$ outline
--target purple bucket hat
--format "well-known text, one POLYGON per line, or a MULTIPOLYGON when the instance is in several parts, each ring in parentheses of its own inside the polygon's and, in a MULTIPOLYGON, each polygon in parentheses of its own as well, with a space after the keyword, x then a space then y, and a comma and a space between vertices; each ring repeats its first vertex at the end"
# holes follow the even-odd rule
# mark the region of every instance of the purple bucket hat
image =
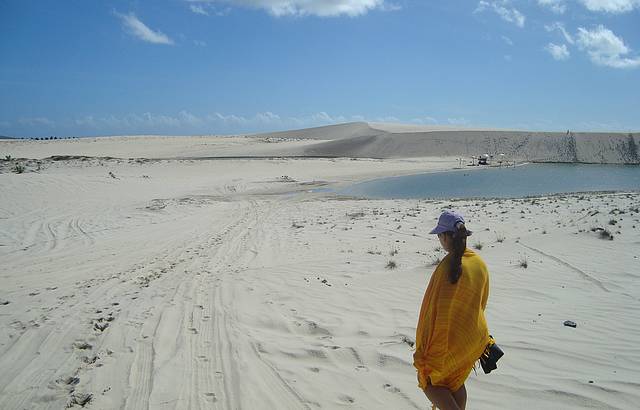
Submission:
MULTIPOLYGON (((428 233, 433 234, 438 234, 446 232, 456 232, 456 225, 459 223, 465 223, 464 219, 462 215, 452 210, 446 210, 440 215, 437 226, 428 233)), ((467 236, 470 236, 472 232, 467 229, 467 236)))

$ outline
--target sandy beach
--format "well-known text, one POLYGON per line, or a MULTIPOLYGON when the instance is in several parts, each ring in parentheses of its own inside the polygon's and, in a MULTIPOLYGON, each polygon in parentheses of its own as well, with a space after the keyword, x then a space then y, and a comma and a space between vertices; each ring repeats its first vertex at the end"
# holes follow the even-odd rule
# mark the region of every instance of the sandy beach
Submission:
MULTIPOLYGON (((640 193, 571 194, 522 199, 437 201, 429 200, 367 200, 337 196, 328 190, 371 178, 448 170, 459 166, 461 140, 475 147, 463 133, 444 146, 441 137, 418 153, 412 147, 428 133, 422 130, 359 125, 340 129, 330 141, 313 131, 252 137, 118 137, 46 141, 0 140, 0 155, 23 159, 26 173, 10 172, 16 160, 2 162, 0 179, 0 409, 59 409, 63 407, 101 409, 427 409, 430 403, 418 388, 411 358, 419 307, 432 271, 444 254, 436 239, 426 234, 444 208, 461 210, 474 233, 468 244, 486 260, 492 280, 487 315, 491 332, 506 354, 492 374, 472 373, 467 383, 470 409, 634 409, 640 400, 640 268, 640 193), (567 319, 576 322, 576 329, 562 325, 567 319)), ((580 142, 567 154, 617 163, 634 160, 633 151, 619 151, 614 140, 636 145, 638 137, 622 135, 595 145, 580 142)), ((544 150, 558 152, 554 145, 530 135, 525 146, 517 135, 496 149, 538 158, 544 150)))

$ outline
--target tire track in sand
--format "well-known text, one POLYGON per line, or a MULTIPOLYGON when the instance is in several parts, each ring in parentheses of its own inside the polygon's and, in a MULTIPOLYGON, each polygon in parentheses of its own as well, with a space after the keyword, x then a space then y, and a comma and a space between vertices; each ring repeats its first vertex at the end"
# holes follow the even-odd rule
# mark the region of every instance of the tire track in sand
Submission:
POLYGON ((610 292, 604 285, 601 281, 591 276, 585 272, 574 266, 554 256, 544 252, 536 248, 526 245, 519 241, 519 245, 520 245, 543 256, 547 257, 560 264, 579 274, 582 278, 592 283, 596 286, 602 290, 606 292, 610 292))
POLYGON ((256 256, 255 250, 260 248, 260 241, 264 236, 260 234, 266 215, 276 209, 277 202, 259 203, 255 200, 249 200, 248 213, 238 226, 227 235, 215 258, 211 260, 213 275, 219 279, 212 295, 213 307, 213 323, 215 354, 214 364, 222 369, 222 374, 216 373, 216 379, 222 396, 219 408, 230 409, 255 408, 259 406, 263 408, 298 409, 309 408, 308 404, 296 390, 284 380, 275 367, 264 360, 257 350, 248 329, 243 328, 239 315, 240 306, 236 303, 238 293, 245 291, 243 279, 239 274, 256 256), (247 392, 251 394, 249 398, 247 392))

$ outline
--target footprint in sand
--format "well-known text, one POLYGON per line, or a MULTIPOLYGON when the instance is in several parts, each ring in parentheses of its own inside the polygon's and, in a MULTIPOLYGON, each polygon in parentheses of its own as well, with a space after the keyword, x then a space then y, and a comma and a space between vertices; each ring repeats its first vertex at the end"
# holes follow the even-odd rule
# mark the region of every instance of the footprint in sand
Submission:
POLYGON ((69 401, 67 405, 67 408, 72 407, 76 405, 79 405, 80 407, 84 407, 92 401, 93 395, 90 393, 75 393, 73 394, 72 394, 69 401))
POLYGON ((347 395, 343 395, 339 396, 339 398, 340 400, 346 403, 352 404, 355 402, 355 398, 352 397, 347 395))
POLYGON ((57 384, 73 390, 75 385, 79 384, 80 380, 78 377, 74 376, 69 376, 65 378, 61 378, 57 380, 56 381, 57 384))
POLYGON ((85 356, 81 357, 81 361, 86 364, 90 365, 95 363, 99 358, 97 355, 93 355, 91 356, 85 356))
POLYGON ((207 400, 214 402, 217 402, 217 398, 215 394, 216 393, 209 392, 204 394, 207 400))
POLYGON ((86 342, 74 342, 73 345, 74 348, 81 350, 85 350, 92 349, 93 346, 90 344, 86 342))
POLYGON ((93 328, 97 331, 104 332, 109 325, 109 323, 105 321, 102 321, 105 319, 101 318, 97 321, 95 322, 93 328))
POLYGON ((391 385, 392 384, 385 383, 383 386, 383 388, 387 391, 393 393, 397 393, 401 390, 396 387, 391 385))

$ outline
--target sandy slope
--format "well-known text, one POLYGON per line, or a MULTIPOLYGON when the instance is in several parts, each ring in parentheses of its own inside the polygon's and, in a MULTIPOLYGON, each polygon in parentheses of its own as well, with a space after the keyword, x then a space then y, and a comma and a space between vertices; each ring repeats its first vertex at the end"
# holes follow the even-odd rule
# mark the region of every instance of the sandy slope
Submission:
POLYGON ((485 131, 500 131, 500 129, 490 128, 471 128, 452 125, 435 125, 413 124, 390 123, 374 122, 368 123, 371 128, 382 131, 392 133, 414 133, 421 132, 444 131, 466 131, 470 130, 485 131))
MULTIPOLYGON (((352 200, 308 190, 377 176, 446 169, 458 164, 453 158, 407 160, 292 159, 127 161, 96 159, 42 162, 41 172, 0 173, 0 330, 0 409, 77 407, 91 393, 87 408, 182 409, 427 408, 427 401, 417 388, 411 357, 418 309, 435 260, 443 256, 436 240, 425 235, 442 208, 453 206, 465 213, 474 232, 470 242, 487 261, 492 280, 488 317, 492 332, 507 353, 495 375, 472 375, 468 383, 470 408, 632 409, 639 400, 640 332, 635 312, 639 311, 640 194, 569 195, 531 200, 472 201, 352 200), (592 227, 609 228, 615 239, 602 240, 592 227), (575 330, 561 325, 565 319, 579 323, 575 330), (393 259, 398 269, 384 268, 393 259)), ((137 139, 128 146, 156 158, 166 149, 162 140, 137 139)))
POLYGON ((467 129, 438 126, 417 126, 397 124, 363 123, 351 123, 332 126, 259 135, 262 137, 273 136, 280 138, 292 138, 303 137, 324 140, 314 144, 307 144, 283 151, 290 154, 337 157, 343 156, 373 158, 434 157, 440 156, 469 157, 484 154, 496 155, 505 154, 506 159, 520 161, 559 162, 611 163, 640 164, 640 138, 639 134, 618 133, 533 132, 485 129, 467 129))

